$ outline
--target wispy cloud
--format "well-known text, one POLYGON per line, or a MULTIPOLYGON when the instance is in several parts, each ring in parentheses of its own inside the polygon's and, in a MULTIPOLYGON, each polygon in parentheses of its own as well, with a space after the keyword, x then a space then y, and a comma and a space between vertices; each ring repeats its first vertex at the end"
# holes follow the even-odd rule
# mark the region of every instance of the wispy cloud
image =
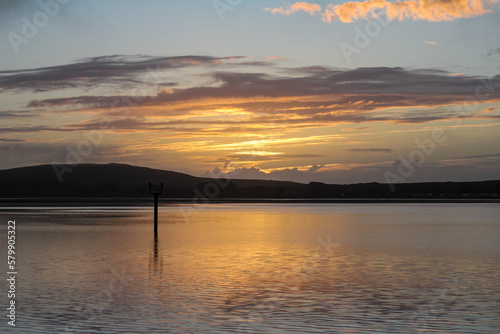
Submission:
POLYGON ((366 127, 350 128, 344 128, 340 130, 344 131, 359 131, 368 129, 371 127, 364 126, 366 127))
MULTIPOLYGON (((395 107, 428 106, 461 102, 479 87, 483 87, 486 81, 493 86, 492 93, 487 96, 492 99, 500 97, 500 92, 497 88, 500 84, 500 74, 489 80, 483 77, 465 76, 455 76, 448 72, 437 69, 429 69, 407 70, 402 68, 374 67, 349 70, 341 70, 324 68, 320 71, 309 73, 299 77, 295 75, 274 76, 269 74, 237 72, 212 72, 213 81, 218 85, 195 86, 184 88, 174 88, 167 92, 160 90, 155 96, 80 96, 33 100, 27 106, 31 108, 44 107, 59 107, 67 105, 80 105, 86 108, 116 108, 116 99, 133 99, 135 107, 169 106, 175 104, 196 102, 197 107, 215 105, 219 108, 227 107, 256 110, 268 109, 270 105, 279 109, 293 110, 294 113, 309 114, 319 109, 335 110, 352 109, 373 110, 379 108, 395 107), (275 101, 276 97, 284 100, 275 101)), ((295 69, 290 69, 291 73, 295 74, 295 69)))
POLYGON ((321 6, 317 4, 312 4, 305 2, 297 2, 294 4, 288 5, 275 8, 265 8, 266 11, 269 11, 274 14, 280 14, 289 16, 290 15, 296 12, 300 11, 304 11, 310 14, 310 15, 314 15, 317 12, 321 11, 321 6))
MULTIPOLYGON (((451 21, 461 18, 466 18, 484 15, 492 12, 492 10, 484 6, 498 0, 411 0, 390 2, 385 0, 368 0, 366 1, 358 1, 346 2, 342 4, 327 4, 322 16, 325 22, 339 21, 344 22, 352 22, 361 19, 369 19, 382 16, 391 21, 396 20, 401 21, 409 19, 414 20, 423 20, 436 22, 443 21, 451 21)), ((290 15, 299 10, 304 10, 312 15, 322 10, 319 5, 302 2, 298 2, 294 4, 284 7, 270 8, 266 8, 266 10, 276 14, 290 15), (314 8, 314 11, 302 9, 303 8, 314 8)))
POLYGON ((4 137, 0 137, 0 142, 14 143, 19 142, 23 142, 26 140, 20 139, 10 138, 4 137))
POLYGON ((392 149, 384 148, 368 148, 364 149, 351 149, 348 151, 355 153, 393 153, 393 151, 392 149))
MULTIPOLYGON (((18 111, 11 109, 0 113, 12 120, 19 119, 25 115, 33 116, 51 114, 55 116, 68 111, 90 115, 84 121, 54 125, 21 125, 4 127, 4 131, 12 133, 61 131, 87 131, 99 128, 103 119, 112 120, 114 130, 120 132, 165 131, 171 133, 202 136, 244 133, 248 135, 262 135, 270 131, 288 131, 346 123, 358 123, 381 122, 407 124, 415 124, 441 120, 450 120, 460 117, 494 118, 498 116, 475 113, 466 116, 449 107, 462 104, 478 90, 489 92, 482 95, 482 103, 500 101, 500 76, 490 78, 463 75, 457 76, 452 73, 437 69, 423 69, 409 70, 401 68, 378 67, 344 70, 321 67, 306 71, 302 68, 280 68, 280 74, 259 73, 254 71, 242 72, 240 68, 227 68, 225 64, 214 64, 202 75, 209 84, 199 84, 195 81, 189 86, 161 89, 154 95, 80 95, 30 100, 26 107, 18 111)), ((51 80, 54 86, 63 85, 69 78, 65 77, 56 80, 51 73, 44 75, 40 72, 34 80, 23 82, 28 87, 32 87, 42 81, 51 80)), ((19 78, 4 78, 5 86, 15 86, 19 78)), ((100 78, 105 82, 115 82, 115 77, 110 72, 100 78)), ((199 57, 210 62, 214 60, 209 57, 199 57)), ((85 82, 79 88, 87 87, 85 82)), ((264 65, 271 69, 273 65, 264 65)))
POLYGON ((216 162, 251 162, 276 161, 288 161, 296 159, 301 159, 320 158, 325 157, 324 155, 312 154, 286 154, 282 153, 270 154, 263 154, 263 152, 252 152, 245 154, 231 154, 219 157, 213 161, 216 162))
MULTIPOLYGON (((30 69, 0 71, 0 93, 11 90, 18 92, 28 90, 36 92, 41 92, 69 88, 87 88, 105 84, 112 84, 121 86, 128 85, 151 84, 152 79, 146 80, 143 75, 158 75, 161 71, 205 65, 247 66, 254 65, 264 66, 266 62, 252 60, 248 57, 239 56, 229 57, 194 56, 190 55, 171 57, 156 57, 141 55, 113 55, 90 58, 86 58, 74 63, 62 65, 30 69)), ((156 82, 162 86, 176 86, 175 82, 156 82)))
POLYGON ((500 47, 496 48, 491 49, 487 55, 487 56, 500 55, 500 47))
POLYGON ((437 45, 438 43, 431 41, 426 41, 423 43, 427 44, 432 45, 437 45))

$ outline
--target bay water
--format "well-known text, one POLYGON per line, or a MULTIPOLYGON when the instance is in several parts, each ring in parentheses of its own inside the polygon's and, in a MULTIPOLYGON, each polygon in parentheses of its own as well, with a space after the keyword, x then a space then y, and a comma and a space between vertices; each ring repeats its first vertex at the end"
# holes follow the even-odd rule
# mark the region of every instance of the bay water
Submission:
POLYGON ((5 255, 0 267, 3 273, 7 273, 7 220, 16 220, 16 327, 7 324, 8 284, 3 280, 1 297, 4 313, 0 332, 39 333, 406 333, 410 332, 453 333, 500 333, 500 204, 313 204, 251 204, 211 204, 207 205, 167 204, 160 206, 158 241, 153 236, 152 207, 130 203, 126 206, 80 205, 76 207, 2 207, 0 213, 3 218, 0 242, 1 252, 5 255))

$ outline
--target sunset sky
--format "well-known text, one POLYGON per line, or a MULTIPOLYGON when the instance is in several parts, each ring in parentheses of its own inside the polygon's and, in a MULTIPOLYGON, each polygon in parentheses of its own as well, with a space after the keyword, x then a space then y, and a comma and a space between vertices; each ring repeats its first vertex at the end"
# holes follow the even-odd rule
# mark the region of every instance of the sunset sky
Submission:
POLYGON ((117 162, 183 172, 198 176, 223 172, 232 177, 337 183, 376 182, 404 182, 500 179, 500 2, 487 0, 326 1, 290 2, 273 0, 143 1, 24 1, 0 0, 0 169, 51 163, 100 163, 117 162))

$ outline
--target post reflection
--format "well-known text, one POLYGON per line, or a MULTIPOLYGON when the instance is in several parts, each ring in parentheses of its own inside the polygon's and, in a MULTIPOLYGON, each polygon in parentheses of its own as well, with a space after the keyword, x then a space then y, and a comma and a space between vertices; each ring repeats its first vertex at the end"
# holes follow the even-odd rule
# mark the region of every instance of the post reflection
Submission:
POLYGON ((153 251, 150 256, 149 261, 149 269, 150 273, 157 275, 162 273, 163 260, 161 256, 160 255, 158 238, 154 238, 153 247, 153 251))

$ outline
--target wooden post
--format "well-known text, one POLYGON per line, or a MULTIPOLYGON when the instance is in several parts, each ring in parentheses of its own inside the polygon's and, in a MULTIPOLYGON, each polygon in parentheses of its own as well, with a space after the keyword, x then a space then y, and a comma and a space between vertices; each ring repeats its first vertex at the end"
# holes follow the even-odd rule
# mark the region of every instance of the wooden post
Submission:
POLYGON ((153 185, 150 181, 149 186, 150 192, 154 197, 154 234, 155 242, 157 242, 158 238, 158 198, 161 193, 162 195, 163 189, 163 182, 159 185, 153 185))
POLYGON ((158 194, 154 194, 154 233, 155 241, 157 241, 158 235, 158 194))

